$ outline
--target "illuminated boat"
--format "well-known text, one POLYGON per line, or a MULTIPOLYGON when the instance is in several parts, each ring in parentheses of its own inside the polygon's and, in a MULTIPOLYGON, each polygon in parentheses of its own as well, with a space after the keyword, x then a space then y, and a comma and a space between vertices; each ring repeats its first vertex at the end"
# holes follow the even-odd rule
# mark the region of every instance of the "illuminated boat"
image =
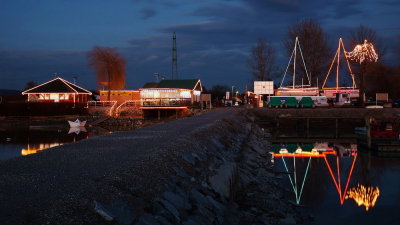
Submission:
POLYGON ((278 96, 317 96, 319 95, 319 91, 318 87, 311 87, 311 79, 306 67, 301 47, 297 36, 296 38, 294 47, 282 80, 279 88, 276 90, 275 95, 278 96), (300 54, 303 64, 303 69, 305 73, 307 80, 305 85, 303 82, 303 77, 302 80, 302 84, 300 85, 296 85, 296 65, 298 50, 300 54), (292 85, 290 86, 282 86, 284 82, 284 80, 291 64, 292 63, 293 64, 292 85))
POLYGON ((350 65, 342 39, 341 37, 338 42, 338 47, 335 54, 324 81, 322 85, 323 94, 326 98, 335 100, 335 106, 340 107, 348 105, 351 105, 351 100, 359 98, 359 90, 356 85, 355 77, 350 65), (340 86, 340 84, 344 78, 340 79, 340 74, 344 75, 343 73, 348 75, 352 82, 352 86, 340 86), (348 68, 340 69, 340 65, 344 63, 345 61, 348 68), (336 84, 332 87, 327 87, 328 83, 333 83, 336 84), (333 73, 334 70, 337 73, 333 73), (347 70, 347 73, 344 72, 347 70))
POLYGON ((68 120, 69 125, 71 128, 76 127, 83 127, 85 126, 87 121, 81 121, 78 119, 74 120, 76 121, 72 121, 68 120))

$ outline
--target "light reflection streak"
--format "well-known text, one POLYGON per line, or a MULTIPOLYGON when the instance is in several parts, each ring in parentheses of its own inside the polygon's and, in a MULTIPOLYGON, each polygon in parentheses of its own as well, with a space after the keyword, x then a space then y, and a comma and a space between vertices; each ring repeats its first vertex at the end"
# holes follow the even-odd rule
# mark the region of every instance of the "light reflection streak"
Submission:
POLYGON ((324 159, 326 164, 328 168, 330 174, 337 190, 339 195, 341 205, 343 205, 345 198, 345 194, 347 191, 348 187, 353 171, 354 167, 357 157, 357 153, 354 153, 354 156, 351 168, 347 178, 346 186, 343 192, 341 187, 340 180, 340 164, 338 158, 340 157, 335 157, 337 158, 337 162, 336 165, 338 173, 337 175, 338 179, 336 179, 334 175, 331 167, 325 155, 324 159))
POLYGON ((41 143, 38 145, 32 147, 29 143, 27 147, 28 148, 22 148, 21 153, 22 156, 24 156, 37 153, 37 152, 53 147, 63 145, 64 143, 55 142, 53 143, 41 143))
POLYGON ((373 186, 366 187, 363 185, 358 184, 357 187, 352 188, 347 192, 346 199, 351 198, 356 202, 358 206, 364 205, 366 209, 366 211, 368 211, 370 207, 374 207, 378 197, 379 197, 380 193, 379 188, 377 187, 371 187, 373 186))

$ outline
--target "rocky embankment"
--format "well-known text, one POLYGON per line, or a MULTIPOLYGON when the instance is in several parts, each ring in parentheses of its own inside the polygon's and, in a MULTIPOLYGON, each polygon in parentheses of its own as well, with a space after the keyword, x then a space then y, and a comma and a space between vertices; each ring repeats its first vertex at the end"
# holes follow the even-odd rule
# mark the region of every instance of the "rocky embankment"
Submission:
POLYGON ((98 124, 98 126, 100 126, 106 129, 114 131, 121 131, 135 129, 139 128, 144 126, 144 120, 142 119, 133 118, 125 117, 109 117, 108 119, 98 124))
POLYGON ((255 118, 243 112, 238 115, 221 121, 211 126, 199 130, 177 140, 172 148, 183 148, 190 151, 183 151, 176 160, 176 165, 171 168, 172 172, 171 176, 163 181, 164 188, 156 196, 148 198, 142 198, 141 202, 147 202, 145 207, 135 211, 129 206, 129 202, 114 201, 108 203, 94 202, 94 207, 98 214, 102 216, 105 221, 112 221, 122 224, 183 224, 187 225, 216 224, 299 224, 304 222, 300 215, 296 206, 287 200, 278 182, 280 176, 274 173, 272 167, 271 156, 268 152, 270 146, 266 138, 269 134, 253 123, 255 118))

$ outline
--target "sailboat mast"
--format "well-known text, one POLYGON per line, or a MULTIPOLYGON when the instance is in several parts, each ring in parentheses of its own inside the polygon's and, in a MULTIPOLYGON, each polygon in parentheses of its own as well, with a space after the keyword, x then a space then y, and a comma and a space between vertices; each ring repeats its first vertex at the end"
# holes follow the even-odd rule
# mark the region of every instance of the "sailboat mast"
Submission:
POLYGON ((336 88, 338 91, 339 87, 339 72, 340 56, 340 51, 341 53, 340 47, 342 40, 342 38, 340 38, 339 41, 338 50, 337 65, 336 81, 336 88))
POLYGON ((294 60, 293 65, 294 63, 293 76, 293 89, 295 88, 295 84, 296 68, 296 61, 297 49, 298 37, 296 37, 294 49, 294 60))

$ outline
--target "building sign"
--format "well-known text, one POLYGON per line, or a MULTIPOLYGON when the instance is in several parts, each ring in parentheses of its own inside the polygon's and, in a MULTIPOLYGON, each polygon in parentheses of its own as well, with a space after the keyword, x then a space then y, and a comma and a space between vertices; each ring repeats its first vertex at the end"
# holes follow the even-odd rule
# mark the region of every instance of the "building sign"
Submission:
POLYGON ((380 101, 387 102, 388 100, 388 93, 376 93, 376 101, 380 101))
POLYGON ((254 81, 254 93, 257 94, 274 94, 274 88, 273 81, 254 81))

